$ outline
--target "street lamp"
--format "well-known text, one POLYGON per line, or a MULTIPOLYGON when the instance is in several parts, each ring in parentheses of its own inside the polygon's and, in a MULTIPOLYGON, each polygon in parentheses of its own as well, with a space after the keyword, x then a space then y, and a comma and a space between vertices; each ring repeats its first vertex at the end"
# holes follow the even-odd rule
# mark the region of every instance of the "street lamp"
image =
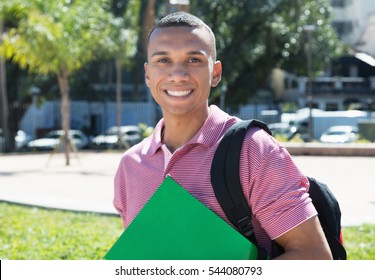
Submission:
POLYGON ((307 46, 307 64, 308 80, 308 84, 307 99, 309 107, 309 116, 308 129, 309 141, 310 143, 313 139, 313 129, 312 104, 313 100, 312 95, 312 52, 311 45, 312 37, 312 33, 315 29, 315 25, 305 25, 302 29, 306 32, 308 41, 307 46))
POLYGON ((182 11, 189 12, 190 8, 190 0, 169 0, 169 4, 168 8, 169 12, 174 11, 182 11))

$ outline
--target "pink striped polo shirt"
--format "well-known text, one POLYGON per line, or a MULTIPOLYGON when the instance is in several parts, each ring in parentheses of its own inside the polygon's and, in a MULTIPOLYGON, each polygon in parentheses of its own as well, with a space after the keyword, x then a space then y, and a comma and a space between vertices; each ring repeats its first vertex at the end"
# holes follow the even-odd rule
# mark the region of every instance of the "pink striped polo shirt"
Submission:
MULTIPOLYGON (((163 119, 157 124, 153 134, 128 150, 123 154, 114 179, 114 205, 121 217, 124 227, 127 227, 162 182, 166 176, 170 176, 200 201, 230 224, 214 195, 210 179, 210 170, 212 159, 220 141, 227 129, 236 122, 237 118, 230 116, 212 104, 207 120, 202 127, 192 139, 182 147, 177 150, 166 161, 161 140, 161 132, 164 125, 163 119)), ((245 195, 253 212, 253 219, 254 229, 259 245, 270 251, 270 240, 278 237, 317 213, 307 193, 309 182, 294 163, 290 155, 284 147, 264 131, 257 128, 253 128, 248 131, 243 144, 240 159, 240 174, 242 187, 245 195)))

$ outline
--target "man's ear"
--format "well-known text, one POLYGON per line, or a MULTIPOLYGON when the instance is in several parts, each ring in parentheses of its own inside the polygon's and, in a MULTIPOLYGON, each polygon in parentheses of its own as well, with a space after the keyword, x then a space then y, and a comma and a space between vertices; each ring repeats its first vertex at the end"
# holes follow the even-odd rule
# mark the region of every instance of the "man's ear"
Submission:
POLYGON ((222 75, 222 65, 220 61, 216 61, 214 64, 213 69, 212 83, 211 85, 212 87, 216 87, 219 83, 221 79, 222 75))
POLYGON ((145 75, 145 82, 148 87, 149 87, 149 82, 148 67, 148 63, 146 62, 144 63, 145 75))

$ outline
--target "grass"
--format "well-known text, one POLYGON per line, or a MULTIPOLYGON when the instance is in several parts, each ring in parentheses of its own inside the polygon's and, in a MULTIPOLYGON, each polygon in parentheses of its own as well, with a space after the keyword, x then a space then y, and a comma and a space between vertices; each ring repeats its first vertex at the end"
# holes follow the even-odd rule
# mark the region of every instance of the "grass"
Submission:
POLYGON ((344 245, 347 251, 348 259, 353 260, 375 260, 375 225, 363 224, 365 225, 354 227, 344 227, 343 230, 344 241, 344 245))
POLYGON ((26 207, 4 203, 0 203, 0 259, 35 260, 82 260, 87 259, 91 260, 102 259, 105 254, 121 233, 122 229, 121 221, 119 217, 109 216, 104 216, 86 213, 77 213, 65 211, 51 210, 33 207, 26 207))
MULTIPOLYGON (((20 206, 6 203, 0 203, 0 259, 25 260, 93 260, 102 259, 105 254, 122 232, 122 225, 119 217, 99 215, 95 214, 43 209, 41 208, 20 206)), ((348 259, 355 260, 375 260, 375 225, 365 225, 356 227, 347 227, 343 228, 344 240, 348 255, 348 259)))

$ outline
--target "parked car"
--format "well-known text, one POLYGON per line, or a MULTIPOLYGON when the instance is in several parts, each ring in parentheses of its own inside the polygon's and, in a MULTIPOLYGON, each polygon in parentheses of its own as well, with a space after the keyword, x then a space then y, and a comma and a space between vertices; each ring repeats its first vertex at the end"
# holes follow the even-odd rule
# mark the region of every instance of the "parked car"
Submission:
POLYGON ((359 138, 358 129, 357 127, 353 126, 331 126, 327 131, 322 134, 320 138, 320 142, 325 143, 350 143, 355 141, 359 138))
POLYGON ((31 135, 30 135, 26 133, 22 130, 18 130, 16 134, 15 139, 16 150, 18 151, 22 151, 26 149, 27 147, 27 145, 32 139, 31 135))
POLYGON ((124 143, 121 143, 119 138, 118 127, 114 126, 107 129, 107 131, 91 139, 91 147, 95 149, 117 149, 122 147, 126 145, 132 146, 138 143, 143 139, 141 130, 138 126, 132 125, 125 126, 120 126, 120 134, 124 143))
MULTIPOLYGON (((27 145, 28 150, 42 151, 49 150, 54 150, 60 143, 61 138, 64 134, 64 130, 54 130, 47 133, 44 137, 40 138, 30 141, 27 145)), ((78 130, 70 130, 69 135, 73 143, 77 149, 82 149, 88 147, 89 143, 89 139, 82 131, 78 130)))
POLYGON ((290 140, 297 132, 297 127, 289 124, 290 123, 272 123, 268 125, 268 127, 271 131, 274 137, 276 135, 280 135, 287 138, 287 140, 290 140))
MULTIPOLYGON (((27 145, 27 143, 33 138, 28 134, 26 133, 22 130, 18 130, 15 136, 15 147, 17 151, 22 151, 26 149, 27 145)), ((4 138, 2 129, 0 127, 0 152, 3 152, 5 144, 5 140, 4 138)))

